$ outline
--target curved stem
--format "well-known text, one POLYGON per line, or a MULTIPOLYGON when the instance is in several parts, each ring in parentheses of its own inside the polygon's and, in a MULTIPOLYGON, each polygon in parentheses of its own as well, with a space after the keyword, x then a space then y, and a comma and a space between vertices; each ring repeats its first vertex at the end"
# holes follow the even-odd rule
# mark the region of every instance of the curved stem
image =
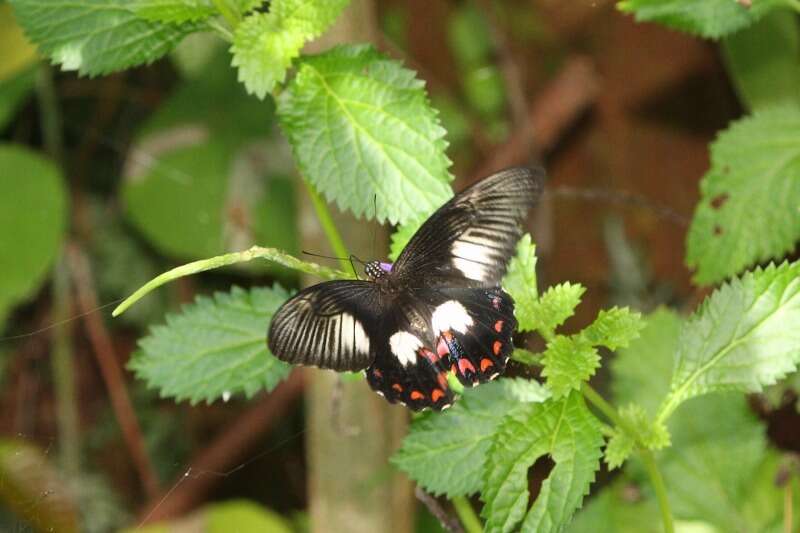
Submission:
POLYGON ((452 497, 452 502, 466 533, 481 533, 483 530, 483 526, 467 498, 462 496, 452 497))
POLYGON ((335 255, 339 259, 342 270, 346 271, 351 267, 348 259, 349 254, 340 234, 333 220, 327 205, 314 188, 305 178, 302 178, 316 213, 319 221, 335 255))

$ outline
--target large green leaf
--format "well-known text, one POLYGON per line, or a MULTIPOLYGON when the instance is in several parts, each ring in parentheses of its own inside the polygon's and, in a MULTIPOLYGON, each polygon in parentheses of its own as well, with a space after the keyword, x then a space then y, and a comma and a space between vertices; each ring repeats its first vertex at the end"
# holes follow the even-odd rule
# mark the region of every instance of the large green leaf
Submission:
POLYGON ((538 295, 536 268, 535 246, 532 242, 531 234, 525 234, 517 244, 516 254, 509 263, 508 270, 502 282, 503 287, 513 298, 515 302, 515 316, 518 322, 518 330, 523 331, 529 331, 535 329, 537 322, 536 314, 538 310, 536 306, 538 295))
POLYGON ((60 249, 66 226, 66 195, 61 174, 51 162, 38 154, 20 146, 0 144, 0 190, 5 191, 0 197, 0 288, 0 316, 6 309, 29 296, 43 281, 60 249))
POLYGON ((290 142, 302 174, 329 200, 359 216, 364 215, 393 223, 413 221, 428 214, 447 200, 452 194, 449 184, 452 178, 448 171, 450 162, 445 153, 444 131, 427 99, 423 83, 415 78, 412 72, 367 46, 340 46, 320 55, 304 58, 297 75, 279 98, 278 113, 284 131, 290 142))
POLYGON ((218 14, 212 0, 136 0, 131 3, 131 7, 139 17, 149 20, 167 23, 182 23, 203 20, 218 14))
POLYGON ((615 482, 604 488, 597 494, 592 496, 588 502, 566 529, 567 533, 659 533, 663 531, 658 507, 655 500, 638 498, 630 494, 636 494, 637 487, 630 487, 619 477, 615 482))
POLYGON ((775 104, 788 103, 800 104, 800 45, 800 34, 795 13, 785 10, 778 10, 770 13, 751 27, 729 36, 722 41, 722 50, 729 73, 744 104, 752 109, 756 109, 775 104))
POLYGON ((688 236, 686 261, 689 266, 698 268, 694 280, 704 284, 717 282, 756 262, 781 257, 793 248, 800 237, 800 218, 797 214, 800 203, 800 108, 793 106, 783 106, 758 111, 753 115, 734 124, 721 134, 711 147, 711 168, 701 181, 702 198, 696 209, 688 236))
POLYGON ((695 314, 688 319, 681 333, 675 360, 676 364, 671 383, 671 390, 659 413, 659 417, 663 420, 682 402, 692 397, 716 391, 731 390, 758 392, 795 369, 800 359, 800 261, 755 270, 722 286, 709 297, 695 314))
POLYGON ((402 445, 391 461, 430 493, 452 496, 473 494, 481 489, 481 481, 488 450, 503 414, 515 409, 525 402, 542 402, 549 394, 540 384, 532 381, 503 379, 472 389, 466 389, 462 398, 458 400, 452 408, 443 413, 428 413, 414 420, 408 436, 404 440, 402 445))
POLYGON ((718 38, 732 33, 751 24, 775 7, 786 5, 785 0, 752 0, 752 2, 741 2, 734 0, 625 0, 617 2, 617 6, 624 11, 633 13, 637 21, 657 22, 670 27, 709 38, 718 38))
POLYGON ((272 0, 269 13, 256 13, 247 17, 236 27, 232 49, 233 57, 232 65, 238 68, 239 77, 249 92, 263 99, 276 85, 284 81, 287 70, 306 42, 322 34, 336 19, 350 0, 328 0, 324 2, 310 2, 306 0, 272 0))
POLYGON ((55 2, 44 0, 12 0, 11 3, 18 21, 32 41, 38 46, 40 51, 65 70, 76 70, 81 74, 100 75, 142 64, 148 64, 162 56, 170 50, 187 34, 198 29, 194 24, 166 24, 137 17, 134 3, 117 0, 73 0, 69 2, 55 2))
POLYGON ((496 433, 489 451, 481 498, 486 503, 481 514, 487 519, 486 532, 526 531, 543 533, 562 530, 579 507, 598 469, 603 441, 598 422, 587 409, 579 393, 573 393, 566 398, 531 404, 516 410, 504 418, 496 433), (543 482, 538 497, 529 509, 528 470, 537 459, 548 454, 555 464, 547 479, 543 482))
POLYGON ((280 248, 293 253, 297 251, 293 181, 287 176, 274 171, 282 167, 278 151, 264 141, 271 133, 272 107, 246 96, 220 54, 209 66, 207 75, 187 83, 176 92, 143 127, 138 142, 131 151, 122 192, 127 214, 156 247, 168 254, 182 258, 195 259, 247 248, 254 244, 280 248), (196 112, 197 101, 207 102, 201 115, 196 112))
POLYGON ((146 380, 151 387, 158 388, 162 396, 174 397, 178 400, 187 399, 194 403, 204 400, 208 402, 242 392, 249 397, 262 389, 270 390, 289 374, 291 367, 275 358, 267 349, 265 335, 272 315, 290 294, 276 284, 273 288, 258 288, 246 291, 235 287, 230 293, 215 293, 214 298, 198 297, 194 304, 185 306, 180 314, 167 315, 166 324, 152 327, 149 335, 139 341, 140 350, 135 353, 129 365, 139 378, 146 380))

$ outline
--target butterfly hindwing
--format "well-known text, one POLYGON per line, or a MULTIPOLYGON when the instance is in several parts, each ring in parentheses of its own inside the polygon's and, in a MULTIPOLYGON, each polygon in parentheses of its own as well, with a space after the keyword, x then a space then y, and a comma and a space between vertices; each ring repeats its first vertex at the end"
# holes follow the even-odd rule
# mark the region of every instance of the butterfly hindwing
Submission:
POLYGON ((376 284, 367 281, 347 280, 339 280, 320 283, 301 291, 285 303, 272 318, 268 334, 268 345, 271 352, 281 360, 295 364, 311 365, 341 371, 360 370, 370 365, 374 358, 372 346, 377 332, 377 324, 381 313, 380 298, 376 284))
POLYGON ((508 358, 513 350, 512 336, 517 324, 513 314, 514 302, 510 295, 498 288, 491 289, 439 289, 435 291, 439 301, 432 313, 431 320, 433 332, 437 337, 435 343, 437 354, 447 354, 451 370, 464 385, 473 386, 493 379, 504 371, 508 358))
POLYGON ((480 181, 457 195, 437 210, 418 230, 401 253, 391 270, 398 279, 427 286, 464 287, 498 287, 517 243, 522 234, 522 222, 528 210, 541 193, 543 181, 542 169, 512 168, 500 172, 480 181))

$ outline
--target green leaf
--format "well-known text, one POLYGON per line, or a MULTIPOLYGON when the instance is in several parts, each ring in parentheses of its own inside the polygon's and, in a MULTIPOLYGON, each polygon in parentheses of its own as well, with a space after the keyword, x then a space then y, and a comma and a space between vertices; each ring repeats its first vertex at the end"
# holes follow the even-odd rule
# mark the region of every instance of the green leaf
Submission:
POLYGON ((615 429, 614 433, 607 443, 604 454, 604 459, 608 466, 609 470, 615 469, 621 466, 629 457, 633 453, 636 443, 634 437, 619 429, 615 429))
POLYGON ((237 26, 231 51, 233 55, 232 65, 239 68, 239 80, 243 82, 248 92, 262 98, 274 89, 275 85, 284 81, 287 69, 291 66, 292 60, 298 56, 305 42, 315 38, 323 33, 335 21, 350 0, 331 0, 324 2, 310 2, 306 0, 272 0, 269 13, 255 13, 247 17, 237 26))
POLYGON ((302 174, 330 201, 336 202, 341 209, 351 211, 357 216, 374 214, 380 222, 407 223, 430 213, 453 195, 448 183, 453 179, 448 170, 450 162, 445 153, 444 131, 428 101, 423 83, 415 78, 412 72, 367 46, 340 46, 320 55, 304 58, 297 75, 279 98, 278 113, 283 130, 290 142, 302 174))
MULTIPOLYGON (((662 533, 661 518, 657 504, 654 499, 643 499, 636 496, 639 492, 638 487, 632 486, 621 478, 617 478, 611 485, 601 490, 598 494, 593 496, 566 529, 567 533, 662 533)), ((676 529, 680 533, 690 533, 688 530, 676 529)), ((691 533, 702 533, 699 530, 691 533)))
POLYGON ((742 508, 750 499, 763 498, 760 503, 765 504, 771 499, 772 505, 765 505, 762 514, 780 524, 782 511, 780 489, 774 485, 775 470, 764 472, 767 484, 755 484, 768 453, 764 426, 750 410, 744 395, 729 393, 693 399, 682 406, 669 421, 673 445, 659 456, 659 464, 663 474, 675 515, 685 519, 701 520, 712 523, 722 531, 766 531, 768 524, 759 523, 763 518, 751 523, 742 508))
POLYGON ((543 533, 562 530, 579 507, 593 480, 599 465, 603 440, 598 423, 587 409, 579 393, 574 393, 566 398, 528 405, 514 411, 505 417, 497 430, 488 453, 492 460, 487 462, 481 499, 486 503, 481 514, 487 519, 486 532, 529 531, 543 533), (547 479, 543 482, 537 499, 529 511, 528 470, 535 461, 547 453, 556 464, 547 479))
POLYGON ((670 434, 666 426, 661 421, 652 421, 643 407, 636 404, 629 404, 619 409, 619 414, 625 422, 625 427, 632 428, 633 433, 629 433, 620 427, 615 427, 614 432, 606 448, 605 459, 611 469, 619 467, 630 455, 638 442, 641 446, 653 450, 659 450, 670 445, 671 439, 670 434))
POLYGON ((0 3, 0 50, 4 51, 0 58, 0 88, 5 85, 9 79, 19 76, 22 72, 29 71, 37 62, 36 48, 28 41, 13 15, 11 6, 6 3, 0 3))
POLYGON ((580 334, 591 344, 595 346, 601 345, 613 350, 626 347, 639 336, 641 331, 645 326, 640 313, 631 311, 627 308, 619 308, 615 307, 608 310, 601 310, 596 320, 580 334))
POLYGON ((409 434, 398 451, 392 458, 392 463, 405 472, 427 491, 435 495, 444 494, 450 497, 472 494, 480 490, 482 473, 488 450, 496 430, 502 419, 498 414, 513 410, 527 402, 543 402, 548 396, 547 390, 536 382, 519 379, 503 379, 472 389, 466 389, 463 396, 445 413, 427 413, 413 420, 409 434))
POLYGON ((722 41, 721 47, 728 71, 737 90, 741 101, 752 110, 766 107, 773 104, 788 103, 800 104, 800 66, 797 60, 800 55, 800 35, 795 13, 784 10, 777 10, 770 13, 751 27, 729 36, 722 41))
POLYGON ((428 216, 424 216, 400 225, 390 237, 390 248, 389 259, 392 261, 396 261, 402 251, 413 236, 423 223, 427 220, 428 216))
POLYGON ((289 521, 274 511, 247 500, 228 500, 207 505, 183 517, 171 520, 123 530, 122 533, 167 533, 181 531, 202 531, 208 533, 226 533, 232 531, 244 533, 292 533, 293 529, 289 521))
POLYGON ((662 421, 682 402, 692 397, 716 391, 731 390, 758 392, 795 369, 800 358, 800 262, 756 269, 724 285, 714 292, 688 320, 680 336, 670 393, 660 410, 659 417, 662 421))
POLYGON ((530 235, 526 233, 517 244, 517 253, 510 261, 506 275, 502 283, 503 288, 515 299, 515 313, 520 331, 530 331, 535 329, 537 323, 536 308, 538 294, 537 289, 535 246, 530 235))
POLYGON ((199 296, 193 304, 185 306, 180 314, 167 315, 166 324, 151 328, 149 335, 139 341, 139 350, 128 365, 139 378, 146 380, 149 386, 160 390, 161 395, 190 400, 192 404, 202 401, 210 402, 224 396, 243 393, 249 398, 262 389, 270 390, 289 374, 291 367, 275 358, 267 349, 265 334, 272 315, 290 295, 277 284, 272 288, 258 288, 246 291, 235 287, 230 293, 216 293, 213 298, 199 296))
POLYGON ((65 70, 76 70, 82 75, 101 75, 138 65, 151 63, 169 51, 186 35, 199 28, 193 24, 167 24, 143 19, 138 16, 133 3, 116 0, 76 0, 69 2, 52 2, 44 0, 12 0, 12 4, 18 21, 32 41, 38 45, 40 51, 65 70))
POLYGON ((611 385, 615 403, 619 405, 634 403, 643 406, 650 416, 655 416, 659 406, 670 390, 670 378, 674 365, 674 358, 681 330, 681 318, 673 311, 663 307, 656 310, 645 318, 645 326, 639 338, 632 341, 629 347, 620 349, 611 363, 611 385))
POLYGON ((0 251, 0 273, 0 313, 30 296, 43 282, 59 252, 65 232, 67 200, 62 177, 55 165, 38 154, 20 146, 0 143, 0 190, 8 192, 0 196, 0 251))
POLYGON ((773 8, 785 5, 784 0, 753 0, 750 6, 735 0, 625 0, 617 3, 618 8, 626 12, 632 12, 638 22, 657 22, 672 28, 714 39, 737 31, 753 23, 773 8))
POLYGON ((579 335, 569 337, 559 335, 549 342, 542 360, 544 367, 541 374, 547 378, 547 386, 555 398, 560 398, 567 395, 573 390, 578 390, 583 382, 589 379, 600 365, 600 357, 596 349, 588 342, 579 335))
POLYGON ((47 456, 37 447, 23 440, 3 438, 0 442, 0 498, 4 509, 10 510, 23 519, 37 531, 54 531, 71 533, 79 531, 79 514, 74 497, 65 480, 61 478, 55 466, 50 463, 47 456))
POLYGON ((800 205, 800 107, 784 106, 757 111, 754 115, 733 124, 711 145, 711 168, 701 181, 701 200, 696 209, 688 236, 686 261, 689 266, 698 268, 694 279, 701 284, 713 283, 738 272, 749 265, 771 258, 779 258, 792 249, 800 236, 800 217, 797 210, 800 205))
POLYGON ((565 322, 567 318, 573 315, 575 309, 580 302, 582 294, 585 292, 585 288, 579 284, 574 284, 566 282, 547 289, 529 311, 530 325, 544 336, 552 335, 556 328, 565 322))
POLYGON ((7 79, 0 81, 0 129, 4 129, 11 120, 30 94, 34 86, 36 70, 35 68, 29 68, 7 79))
POLYGON ((131 7, 138 16, 147 20, 168 23, 179 23, 203 20, 218 14, 217 10, 211 0, 136 0, 131 3, 131 7))

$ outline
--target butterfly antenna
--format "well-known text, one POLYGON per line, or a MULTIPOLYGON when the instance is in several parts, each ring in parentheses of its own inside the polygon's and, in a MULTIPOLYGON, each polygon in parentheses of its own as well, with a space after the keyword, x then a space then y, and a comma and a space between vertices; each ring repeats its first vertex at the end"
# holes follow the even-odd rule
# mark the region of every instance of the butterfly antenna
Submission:
MULTIPOLYGON (((373 226, 373 231, 371 249, 372 258, 377 257, 376 252, 376 244, 377 228, 373 226)), ((373 205, 374 209, 373 214, 374 219, 377 221, 377 196, 375 193, 373 196, 373 205)))
POLYGON ((349 258, 350 263, 354 274, 356 278, 360 280, 360 278, 356 269, 354 265, 354 260, 362 265, 365 265, 364 261, 360 260, 358 257, 353 254, 351 254, 349 258))

